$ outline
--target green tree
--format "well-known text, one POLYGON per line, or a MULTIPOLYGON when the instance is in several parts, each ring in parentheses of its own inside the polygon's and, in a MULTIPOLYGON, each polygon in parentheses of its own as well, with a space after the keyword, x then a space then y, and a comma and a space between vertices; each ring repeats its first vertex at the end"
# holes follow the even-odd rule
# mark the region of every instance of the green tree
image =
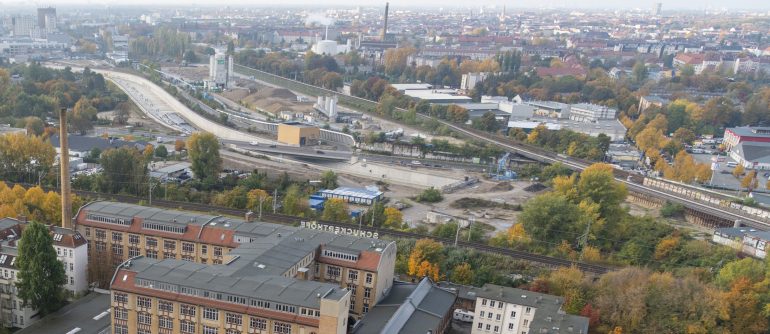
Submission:
POLYGON ((324 209, 321 217, 323 220, 341 222, 349 221, 350 220, 348 207, 346 202, 342 199, 336 198, 332 198, 327 200, 324 204, 324 209))
POLYGON ((17 287, 19 296, 22 300, 24 306, 28 306, 39 311, 43 315, 48 314, 58 309, 63 303, 65 299, 63 287, 67 278, 63 264, 57 258, 57 254, 53 246, 53 240, 47 227, 39 222, 31 222, 24 230, 18 248, 18 255, 16 264, 19 269, 17 287))
POLYGON ((216 181, 221 171, 222 161, 219 152, 219 143, 217 138, 211 133, 202 133, 198 132, 191 135, 186 145, 191 162, 191 168, 196 178, 203 180, 216 181))
POLYGON ((92 121, 96 119, 97 109, 92 104, 90 100, 82 96, 75 105, 69 117, 71 123, 71 127, 77 131, 83 136, 88 130, 93 129, 92 121))
POLYGON ((473 120, 473 126, 478 129, 491 132, 495 132, 499 129, 500 125, 496 119, 496 115, 491 112, 486 112, 479 118, 473 120))
POLYGON ((562 240, 574 240, 576 236, 582 233, 582 226, 578 224, 582 219, 582 213, 577 205, 573 203, 563 195, 555 193, 546 193, 530 200, 525 204, 519 220, 523 225, 526 232, 532 239, 554 243, 558 243, 562 240))
POLYGON ((138 195, 144 192, 148 176, 148 172, 145 164, 143 155, 136 148, 126 146, 116 149, 112 148, 101 153, 100 161, 103 171, 98 177, 97 182, 97 187, 100 191, 112 193, 119 193, 123 192, 138 195))
POLYGON ((334 189, 338 187, 338 175, 331 170, 326 170, 328 171, 324 171, 321 175, 321 182, 320 186, 325 189, 334 189))
POLYGON ((601 216, 605 218, 615 218, 620 209, 620 204, 625 200, 627 193, 626 187, 622 184, 615 181, 613 174, 613 169, 609 164, 598 163, 590 166, 581 173, 577 186, 578 195, 582 199, 588 199, 600 205, 601 216))
POLYGON ((165 158, 168 156, 168 151, 165 145, 159 144, 154 153, 156 157, 164 159, 165 158))
POLYGON ((439 202, 443 200, 443 196, 439 190, 432 187, 426 189, 417 196, 416 199, 417 201, 422 202, 434 203, 439 202))
POLYGON ((282 210, 284 214, 298 216, 304 216, 307 211, 308 207, 307 201, 305 201, 304 197, 298 185, 293 184, 287 188, 286 193, 282 202, 282 210))

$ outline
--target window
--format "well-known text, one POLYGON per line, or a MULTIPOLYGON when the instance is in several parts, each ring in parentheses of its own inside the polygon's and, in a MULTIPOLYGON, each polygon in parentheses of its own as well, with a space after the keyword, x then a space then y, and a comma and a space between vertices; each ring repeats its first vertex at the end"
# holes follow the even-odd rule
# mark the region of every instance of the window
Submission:
POLYGON ((348 288, 351 292, 351 296, 356 296, 357 286, 353 284, 348 284, 347 286, 348 288))
POLYGON ((514 323, 509 323, 508 328, 508 330, 513 330, 514 328, 514 323))
POLYGON ((364 303, 363 306, 362 312, 365 313, 367 313, 369 309, 369 305, 368 303, 364 303))
POLYGON ((373 279, 373 275, 371 273, 367 273, 366 276, 365 280, 366 284, 372 284, 373 279))
POLYGON ((486 329, 488 332, 491 328, 491 325, 489 324, 486 325, 486 329))
POLYGON ((86 227, 85 230, 86 237, 90 237, 91 236, 91 232, 90 227, 86 227))
POLYGON ((354 270, 349 270, 348 275, 348 280, 351 281, 357 281, 358 279, 358 271, 354 270))
POLYGON ((483 318, 485 315, 486 314, 485 311, 481 310, 483 311, 480 311, 480 318, 483 318))
POLYGON ((226 329, 225 333, 228 334, 241 334, 241 332, 236 329, 231 328, 227 328, 229 329, 226 329))
POLYGON ((511 318, 512 318, 516 317, 516 313, 517 312, 513 311, 511 313, 511 318))
POLYGON ((182 243, 182 251, 190 253, 195 251, 195 245, 192 243, 188 243, 184 242, 186 243, 182 243))
POLYGON ((503 302, 498 302, 498 309, 502 309, 504 305, 503 302))
POLYGON ((494 313, 490 312, 486 315, 488 315, 487 317, 488 319, 492 319, 493 315, 493 314, 494 313))
POLYGON ((249 324, 250 329, 261 330, 266 330, 267 328, 267 321, 264 319, 252 317, 250 319, 250 326, 249 324))
POLYGON ((238 314, 230 313, 226 313, 226 323, 230 325, 234 325, 241 326, 242 324, 242 315, 238 314))
POLYGON ((217 257, 221 257, 222 255, 222 248, 220 247, 214 247, 214 256, 217 257))
POLYGON ((127 309, 123 308, 115 308, 114 311, 114 319, 119 320, 127 320, 127 313, 128 315, 127 309))
POLYGON ((486 299, 482 299, 482 306, 486 306, 487 305, 487 301, 486 299))
POLYGON ((121 243, 123 238, 122 239, 123 234, 119 232, 112 232, 112 241, 115 243, 121 243))
POLYGON ((478 323, 478 324, 477 328, 480 329, 482 329, 483 325, 482 323, 478 323))
POLYGON ((74 257, 73 256, 73 251, 70 249, 68 252, 70 258, 74 257))
POLYGON ((218 316, 219 312, 217 309, 211 308, 204 308, 204 313, 203 315, 204 319, 210 320, 214 320, 214 321, 218 320, 218 316))
POLYGON ((138 324, 142 324, 151 325, 152 321, 152 316, 150 313, 144 312, 139 312, 137 315, 137 322, 138 324))
POLYGON ((129 247, 128 250, 128 256, 131 258, 135 257, 140 255, 140 251, 139 248, 135 247, 129 247))
POLYGON ((158 239, 154 238, 147 237, 145 241, 146 246, 149 247, 157 247, 157 240, 158 239))
POLYGON ((499 331, 499 326, 494 326, 494 330, 492 331, 497 332, 499 331))
POLYGON ((275 321, 274 322, 274 333, 279 334, 290 334, 291 332, 291 324, 275 321))
POLYGON ((180 322, 180 326, 181 332, 187 334, 194 333, 195 331, 195 323, 188 321, 185 320, 180 322))
POLYGON ((69 269, 70 271, 74 271, 74 265, 73 263, 69 263, 69 269))
POLYGON ((113 244, 111 247, 113 255, 120 257, 124 256, 123 255, 123 246, 120 244, 113 244))
POLYGON ((106 243, 102 241, 96 241, 95 244, 96 251, 102 252, 106 251, 106 243))
POLYGON ((218 328, 214 327, 207 326, 203 326, 203 334, 218 334, 218 328))
POLYGON ((490 302, 489 306, 491 307, 495 307, 495 303, 497 302, 493 301, 490 301, 490 302))
POLYGON ((176 246, 176 241, 172 240, 164 240, 164 250, 175 250, 176 246))
POLYGON ((150 249, 146 250, 146 257, 148 258, 157 259, 158 257, 158 251, 156 250, 148 250, 150 249))
POLYGON ((327 276, 331 278, 336 278, 340 276, 340 267, 332 266, 327 266, 327 276))
POLYGON ((187 226, 177 226, 161 224, 148 222, 142 222, 142 228, 160 231, 176 233, 182 234, 186 232, 187 226))
POLYGON ((130 234, 128 238, 130 244, 139 244, 140 237, 138 236, 140 235, 136 235, 130 234))
POLYGON ((114 328, 114 334, 128 334, 128 330, 127 326, 121 325, 115 325, 114 328))
POLYGON ((117 292, 113 294, 113 301, 117 303, 127 303, 128 299, 128 298, 127 294, 123 293, 117 293, 117 292))
POLYGON ((95 235, 97 239, 105 239, 106 237, 106 232, 105 230, 97 229, 95 231, 95 235))
POLYGON ((207 255, 207 245, 201 245, 201 254, 205 255, 206 253, 207 255))
POLYGON ((371 298, 371 288, 368 288, 368 287, 364 289, 364 298, 371 298))
POLYGON ((531 310, 531 307, 526 307, 525 312, 526 314, 530 314, 531 310))
POLYGON ((501 320, 501 314, 496 314, 496 320, 499 321, 501 320))
POLYGON ((352 299, 351 297, 350 304, 350 310, 353 311, 355 307, 355 299, 352 299))
POLYGON ((152 301, 150 298, 138 296, 137 299, 137 307, 142 308, 151 308, 152 306, 152 301))
POLYGON ((70 285, 74 285, 74 278, 75 277, 71 276, 69 278, 69 283, 70 285))
POLYGON ((528 326, 529 321, 528 319, 524 319, 523 324, 523 326, 528 326))
POLYGON ((169 312, 169 313, 173 312, 173 306, 172 302, 164 301, 159 301, 158 304, 158 310, 161 312, 169 312))
POLYGON ((173 321, 171 318, 167 317, 159 317, 159 327, 162 328, 169 329, 173 329, 173 321))
POLYGON ((181 304, 180 307, 180 314, 184 316, 195 317, 196 313, 196 306, 192 305, 185 304, 181 304))

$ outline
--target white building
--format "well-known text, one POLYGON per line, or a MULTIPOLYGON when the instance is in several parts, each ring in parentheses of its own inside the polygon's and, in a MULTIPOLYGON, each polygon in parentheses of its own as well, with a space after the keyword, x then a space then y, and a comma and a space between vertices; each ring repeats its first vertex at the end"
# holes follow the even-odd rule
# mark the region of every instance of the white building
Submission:
POLYGON ((230 77, 233 72, 233 57, 217 51, 215 55, 210 56, 208 89, 227 89, 230 85, 230 77))
POLYGON ((36 21, 32 16, 28 15, 18 16, 12 18, 13 34, 16 37, 21 36, 40 37, 38 36, 33 36, 37 26, 36 21))
POLYGON ((568 315, 561 308, 565 298, 524 290, 490 284, 486 284, 476 292, 475 312, 471 333, 476 334, 497 333, 516 334, 541 333, 558 334, 562 333, 583 334, 588 333, 588 318, 579 316, 568 315))
MULTIPOLYGON (((0 236, 4 236, 0 243, 0 302, 2 306, 0 318, 4 327, 12 327, 25 328, 40 318, 37 311, 28 307, 22 307, 22 300, 18 299, 16 285, 19 270, 15 267, 17 255, 17 243, 27 222, 23 220, 4 218, 0 220, 0 236)), ((59 260, 63 263, 67 279, 64 288, 70 296, 85 293, 88 289, 87 269, 88 265, 87 241, 78 231, 52 226, 49 228, 59 260)))
POLYGON ((572 120, 586 122, 595 122, 599 120, 608 120, 615 119, 617 111, 615 109, 594 104, 584 103, 580 103, 578 104, 574 104, 570 106, 570 113, 569 118, 572 120))
POLYGON ((489 73, 485 72, 477 72, 473 73, 462 74, 461 83, 460 89, 462 90, 469 91, 475 88, 476 85, 482 82, 486 79, 489 73))

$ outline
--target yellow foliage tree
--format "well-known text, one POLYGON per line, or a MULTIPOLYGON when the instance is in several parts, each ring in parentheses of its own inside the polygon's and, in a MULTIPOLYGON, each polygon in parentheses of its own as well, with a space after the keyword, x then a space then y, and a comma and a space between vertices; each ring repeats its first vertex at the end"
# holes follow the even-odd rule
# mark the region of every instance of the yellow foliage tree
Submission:
POLYGON ((737 165, 734 169, 732 173, 734 177, 739 178, 745 171, 745 167, 744 169, 743 165, 737 165))
POLYGON ((247 208, 253 212, 257 213, 260 209, 260 203, 262 211, 268 210, 272 205, 272 197, 265 190, 259 189, 251 189, 247 194, 247 208))
POLYGON ((746 188, 747 192, 749 192, 757 188, 758 184, 758 181, 756 177, 757 173, 756 171, 750 171, 741 181, 741 186, 742 188, 746 188))
POLYGON ((403 213, 396 208, 392 207, 388 207, 384 209, 385 220, 384 225, 390 228, 401 228, 403 221, 403 213))
POLYGON ((671 236, 673 237, 668 237, 661 240, 656 246, 654 255, 656 260, 660 260, 666 258, 679 244, 680 238, 676 236, 671 236))
POLYGON ((582 259, 583 261, 592 262, 597 262, 601 260, 601 255, 599 249, 595 247, 589 246, 585 246, 582 251, 582 259))
POLYGON ((471 268, 470 264, 464 262, 454 267, 452 275, 452 281, 459 284, 470 285, 473 281, 473 271, 471 268))
POLYGON ((507 229, 506 236, 509 246, 518 243, 526 243, 530 241, 530 238, 527 234, 524 228, 524 225, 520 223, 514 225, 507 229))
POLYGON ((422 256, 423 256, 421 251, 417 250, 413 250, 411 254, 410 255, 408 263, 408 274, 416 277, 420 267, 422 256))

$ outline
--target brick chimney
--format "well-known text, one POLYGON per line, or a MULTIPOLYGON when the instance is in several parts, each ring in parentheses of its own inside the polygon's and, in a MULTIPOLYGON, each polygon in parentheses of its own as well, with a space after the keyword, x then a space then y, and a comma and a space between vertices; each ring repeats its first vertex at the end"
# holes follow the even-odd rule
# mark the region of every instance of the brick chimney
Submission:
POLYGON ((61 208, 61 226, 65 228, 72 228, 71 218, 72 220, 71 194, 69 164, 68 143, 67 118, 67 112, 66 108, 61 108, 59 113, 60 119, 60 166, 61 188, 60 190, 62 203, 61 208))

